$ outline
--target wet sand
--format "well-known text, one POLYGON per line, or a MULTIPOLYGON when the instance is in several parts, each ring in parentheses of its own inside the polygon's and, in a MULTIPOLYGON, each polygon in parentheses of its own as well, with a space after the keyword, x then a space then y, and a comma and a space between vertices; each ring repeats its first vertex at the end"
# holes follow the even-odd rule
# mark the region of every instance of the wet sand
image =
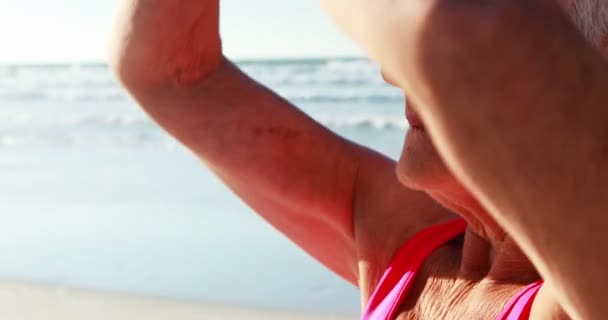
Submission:
POLYGON ((115 320, 198 320, 202 319, 219 320, 234 320, 238 319, 257 320, 291 319, 296 320, 336 320, 357 319, 353 316, 302 314, 284 311, 270 310, 184 302, 166 299, 122 294, 115 294, 73 289, 62 288, 33 284, 5 281, 0 283, 0 319, 39 320, 115 320))

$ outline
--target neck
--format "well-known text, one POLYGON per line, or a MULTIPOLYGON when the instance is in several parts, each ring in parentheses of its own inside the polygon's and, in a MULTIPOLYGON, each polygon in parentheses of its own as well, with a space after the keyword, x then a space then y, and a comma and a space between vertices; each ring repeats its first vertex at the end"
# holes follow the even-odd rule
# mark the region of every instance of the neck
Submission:
POLYGON ((535 268, 527 257, 513 240, 495 221, 478 202, 469 196, 452 197, 438 194, 433 194, 434 198, 447 207, 457 213, 467 221, 469 226, 466 231, 464 239, 460 273, 464 278, 476 280, 487 279, 498 282, 509 283, 528 284, 540 278, 535 268), (467 201, 454 202, 447 199, 468 199, 467 201))
POLYGON ((473 228, 469 227, 465 234, 460 271, 461 275, 466 278, 479 280, 484 279, 492 280, 496 282, 507 283, 528 284, 539 279, 539 275, 530 261, 510 237, 506 236, 499 240, 491 240, 477 233, 473 228))

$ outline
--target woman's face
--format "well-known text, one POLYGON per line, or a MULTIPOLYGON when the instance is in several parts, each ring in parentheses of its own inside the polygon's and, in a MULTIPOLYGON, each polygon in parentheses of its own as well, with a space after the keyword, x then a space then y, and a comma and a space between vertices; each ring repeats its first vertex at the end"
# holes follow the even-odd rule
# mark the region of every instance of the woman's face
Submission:
MULTIPOLYGON (((411 189, 433 193, 439 191, 444 188, 453 188, 459 185, 445 165, 435 148, 429 136, 424 127, 424 124, 418 115, 416 110, 416 106, 407 98, 404 108, 404 114, 408 121, 409 125, 400 159, 397 164, 397 175, 402 184, 411 189)), ((389 76, 384 72, 382 72, 383 79, 389 84, 398 88, 397 83, 389 76)))
MULTIPOLYGON (((445 188, 452 189, 459 186, 459 185, 445 165, 435 148, 428 134, 425 129, 424 124, 418 115, 415 106, 410 100, 406 100, 404 112, 409 124, 409 128, 407 132, 400 159, 397 164, 397 175, 402 184, 411 189, 428 192, 430 194, 438 192, 445 188)), ((386 73, 382 72, 382 76, 386 82, 398 88, 396 83, 386 73)))
POLYGON ((409 188, 424 191, 436 191, 456 182, 452 175, 445 165, 435 148, 429 136, 416 112, 415 107, 409 100, 406 104, 406 114, 410 127, 407 132, 401 156, 397 165, 397 175, 400 181, 409 188))
MULTIPOLYGON (((502 231, 496 222, 483 210, 478 202, 454 176, 447 167, 433 144, 429 135, 417 114, 416 105, 408 101, 405 108, 410 127, 407 133, 402 153, 397 165, 397 175, 399 179, 405 186, 415 190, 424 191, 444 206, 461 215, 471 224, 476 225, 479 232, 491 237, 502 235, 502 231)), ((591 44, 600 50, 608 58, 608 0, 556 0, 591 44)), ((394 82, 383 74, 388 83, 394 84, 394 82)))
POLYGON ((421 121, 416 114, 415 105, 409 103, 406 107, 406 112, 410 127, 407 133, 401 156, 397 164, 397 175, 402 184, 409 188, 426 192, 437 202, 465 219, 476 233, 484 238, 499 239, 504 237, 504 231, 488 213, 483 209, 479 203, 455 177, 446 166, 433 144, 421 121))
MULTIPOLYGON (((442 192, 448 190, 464 189, 447 168, 435 148, 429 136, 417 115, 415 105, 408 101, 406 108, 408 117, 411 127, 407 134, 401 157, 398 163, 397 174, 401 182, 409 188, 429 192, 442 192)), ((608 57, 608 1, 602 0, 555 0, 571 19, 588 41, 602 51, 608 57)), ((389 83, 394 85, 393 81, 383 73, 385 80, 389 83)))

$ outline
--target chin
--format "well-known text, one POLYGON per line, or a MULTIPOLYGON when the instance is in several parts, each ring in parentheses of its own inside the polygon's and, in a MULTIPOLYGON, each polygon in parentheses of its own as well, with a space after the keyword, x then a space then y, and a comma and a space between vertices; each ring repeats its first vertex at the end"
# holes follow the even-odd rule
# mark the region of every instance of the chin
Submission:
POLYGON ((422 129, 409 129, 406 137, 401 157, 397 165, 397 175, 401 183, 411 189, 425 192, 439 204, 464 218, 473 228, 479 234, 487 238, 499 239, 504 236, 504 232, 493 219, 451 173, 434 147, 427 133, 422 129))
POLYGON ((401 183, 411 189, 428 192, 436 192, 448 187, 454 179, 434 147, 428 135, 423 129, 412 128, 408 130, 400 159, 397 164, 397 175, 401 183))

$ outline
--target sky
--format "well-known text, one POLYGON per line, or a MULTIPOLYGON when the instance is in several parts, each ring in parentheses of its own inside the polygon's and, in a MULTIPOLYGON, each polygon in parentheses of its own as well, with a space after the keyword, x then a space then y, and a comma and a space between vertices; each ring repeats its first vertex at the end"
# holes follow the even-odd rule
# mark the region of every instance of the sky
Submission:
MULTIPOLYGON (((127 0, 0 0, 0 63, 90 62, 105 61, 106 53, 106 45, 110 36, 113 16, 118 2, 127 0)), ((267 58, 287 58, 341 56, 360 56, 361 52, 355 45, 333 26, 329 19, 324 15, 317 0, 222 0, 221 27, 225 53, 228 57, 236 59, 267 58)))

